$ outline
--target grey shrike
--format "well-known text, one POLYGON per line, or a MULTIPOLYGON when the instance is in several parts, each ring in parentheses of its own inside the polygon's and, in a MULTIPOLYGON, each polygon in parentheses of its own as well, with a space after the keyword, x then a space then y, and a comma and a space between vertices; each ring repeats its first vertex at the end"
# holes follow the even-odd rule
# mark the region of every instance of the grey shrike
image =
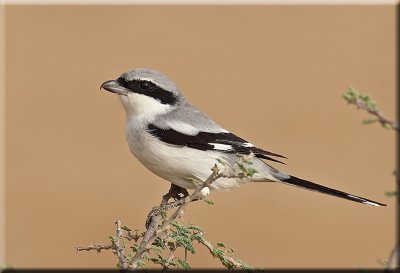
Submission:
POLYGON ((218 163, 217 158, 223 159, 231 166, 237 161, 237 154, 247 155, 251 153, 255 155, 252 159, 253 167, 258 171, 250 178, 221 178, 213 182, 209 188, 220 190, 232 188, 247 182, 279 182, 373 206, 385 206, 387 205, 361 197, 323 186, 282 172, 274 168, 261 159, 283 163, 275 158, 285 158, 284 156, 264 150, 222 128, 201 111, 191 105, 183 96, 174 83, 160 72, 150 69, 139 68, 124 73, 115 80, 110 80, 103 83, 100 88, 118 94, 126 114, 126 138, 131 152, 144 166, 157 175, 184 189, 195 189, 197 184, 193 181, 203 181, 211 175, 211 167, 218 163))

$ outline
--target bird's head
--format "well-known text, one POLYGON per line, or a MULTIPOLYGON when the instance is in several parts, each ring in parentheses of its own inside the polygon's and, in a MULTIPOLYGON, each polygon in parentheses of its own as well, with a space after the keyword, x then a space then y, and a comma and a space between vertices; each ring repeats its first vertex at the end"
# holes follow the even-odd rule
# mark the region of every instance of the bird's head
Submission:
POLYGON ((156 115, 163 114, 176 108, 184 100, 180 92, 173 82, 164 75, 156 70, 144 68, 138 68, 124 73, 116 79, 107 81, 102 84, 100 88, 119 95, 123 106, 128 116, 129 115, 156 116, 156 115))

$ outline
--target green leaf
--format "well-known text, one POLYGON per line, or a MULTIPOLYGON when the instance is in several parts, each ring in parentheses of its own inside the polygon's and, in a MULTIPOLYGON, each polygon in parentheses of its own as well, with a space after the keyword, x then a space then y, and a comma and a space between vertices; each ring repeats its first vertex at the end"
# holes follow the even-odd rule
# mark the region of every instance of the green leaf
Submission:
POLYGON ((150 258, 149 260, 153 262, 155 264, 159 264, 163 266, 167 263, 167 260, 162 257, 161 255, 157 255, 157 258, 150 258))
POLYGON ((373 101, 373 100, 370 100, 366 101, 367 108, 372 111, 378 111, 378 107, 376 103, 376 102, 373 101))
POLYGON ((358 96, 358 92, 356 91, 354 87, 350 86, 349 87, 347 93, 351 95, 352 96, 358 96))
POLYGON ((223 251, 217 248, 214 248, 212 251, 212 255, 215 257, 221 257, 223 255, 223 251))
POLYGON ((167 217, 167 211, 166 210, 162 210, 161 209, 160 214, 162 218, 162 219, 166 219, 167 217))
POLYGON ((251 159, 247 160, 244 160, 245 163, 249 165, 253 165, 254 164, 251 160, 251 159))
POLYGON ((243 173, 247 173, 247 171, 243 164, 238 162, 237 163, 237 164, 239 168, 242 172, 243 173))
POLYGON ((156 238, 152 244, 153 245, 158 247, 162 247, 160 248, 165 249, 165 247, 164 243, 160 238, 156 238))
POLYGON ((200 242, 203 242, 204 240, 203 234, 201 233, 197 233, 193 234, 191 238, 192 240, 196 240, 200 242))
POLYGON ((343 95, 342 93, 342 98, 346 100, 346 101, 350 101, 351 98, 349 94, 345 93, 343 95))
POLYGON ((235 154, 237 158, 237 160, 244 158, 242 157, 244 156, 238 153, 235 154))
POLYGON ((176 236, 175 238, 178 245, 183 247, 187 250, 194 254, 196 253, 196 251, 192 243, 192 241, 190 237, 184 236, 176 236))
POLYGON ((390 125, 392 124, 386 123, 382 124, 382 126, 386 129, 392 129, 394 128, 390 125))
POLYGON ((220 260, 223 265, 227 268, 231 270, 235 268, 234 264, 229 261, 223 257, 219 257, 220 260))
POLYGON ((198 226, 192 225, 190 225, 186 228, 190 230, 194 230, 198 231, 203 232, 203 229, 198 226))
POLYGON ((152 250, 157 254, 161 254, 163 250, 164 249, 158 246, 152 245, 151 247, 151 251, 152 250))
POLYGON ((214 205, 214 202, 208 199, 204 198, 203 201, 207 203, 209 205, 214 205))
POLYGON ((362 124, 366 125, 374 123, 378 121, 378 119, 374 119, 370 118, 372 119, 364 119, 362 122, 362 124))
POLYGON ((247 173, 246 173, 248 177, 250 177, 254 176, 255 173, 257 173, 257 170, 253 168, 248 168, 247 171, 247 173))
POLYGON ((173 220, 171 223, 171 225, 177 228, 181 228, 182 226, 177 220, 173 220))
POLYGON ((398 195, 398 192, 396 191, 389 191, 384 194, 389 197, 394 197, 398 195))
POLYGON ((239 260, 238 262, 241 264, 241 268, 245 270, 252 270, 253 268, 249 265, 248 265, 245 263, 239 260))
POLYGON ((342 95, 343 98, 348 102, 350 102, 356 99, 358 95, 358 94, 353 87, 350 86, 347 91, 343 94, 342 95))
POLYGON ((139 249, 139 245, 137 244, 133 244, 130 248, 135 252, 139 249))
POLYGON ((177 259, 178 263, 185 269, 191 269, 190 265, 185 261, 178 258, 177 259))
POLYGON ((126 226, 122 226, 124 227, 121 227, 121 229, 129 232, 132 231, 131 229, 126 226))
POLYGON ((168 263, 169 265, 177 268, 179 266, 174 260, 170 260, 168 263))
POLYGON ((148 253, 144 253, 142 256, 142 259, 149 260, 150 258, 150 257, 148 253))
POLYGON ((133 257, 132 253, 128 253, 126 256, 126 261, 129 262, 131 261, 133 257))
POLYGON ((145 264, 142 260, 138 260, 136 263, 138 268, 140 268, 144 266, 145 264))
POLYGON ((220 247, 221 247, 225 248, 225 245, 221 242, 217 242, 217 246, 220 247))
POLYGON ((113 244, 114 243, 117 241, 117 237, 111 236, 109 236, 109 238, 113 244))
POLYGON ((186 181, 192 184, 197 185, 202 185, 203 181, 200 180, 192 177, 187 177, 183 179, 187 180, 186 181))
POLYGON ((216 158, 217 162, 219 162, 221 165, 226 166, 227 165, 226 161, 220 158, 216 158))
POLYGON ((154 263, 154 264, 158 264, 162 265, 162 261, 161 263, 160 259, 156 258, 150 258, 150 261, 154 263))

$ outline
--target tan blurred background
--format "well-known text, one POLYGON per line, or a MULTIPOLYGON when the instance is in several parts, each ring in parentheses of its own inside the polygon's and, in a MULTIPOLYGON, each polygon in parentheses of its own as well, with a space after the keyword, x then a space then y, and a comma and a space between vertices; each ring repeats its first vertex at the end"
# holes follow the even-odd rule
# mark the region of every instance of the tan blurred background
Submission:
MULTIPOLYGON (((287 166, 273 164, 282 170, 323 184, 386 203, 388 207, 371 207, 279 184, 250 184, 229 192, 212 192, 213 207, 201 202, 191 205, 184 217, 185 221, 202 226, 211 242, 221 241, 236 250, 236 257, 255 267, 282 268, 370 268, 381 267, 377 260, 386 260, 395 242, 395 202, 383 194, 394 189, 395 134, 376 125, 364 126, 360 122, 369 115, 346 104, 340 95, 351 85, 374 98, 388 117, 395 117, 395 8, 390 6, 6 6, 6 262, 13 267, 58 267, 63 268, 114 267, 116 260, 112 254, 76 253, 74 247, 108 241, 107 237, 114 233, 114 220, 119 219, 128 226, 142 229, 147 213, 168 189, 169 184, 148 171, 129 153, 124 134, 125 115, 116 95, 99 90, 100 84, 132 68, 151 67, 162 71, 174 80, 190 101, 224 127, 264 148, 288 156, 287 166)), ((199 254, 188 256, 192 267, 220 267, 220 263, 199 246, 199 254)))

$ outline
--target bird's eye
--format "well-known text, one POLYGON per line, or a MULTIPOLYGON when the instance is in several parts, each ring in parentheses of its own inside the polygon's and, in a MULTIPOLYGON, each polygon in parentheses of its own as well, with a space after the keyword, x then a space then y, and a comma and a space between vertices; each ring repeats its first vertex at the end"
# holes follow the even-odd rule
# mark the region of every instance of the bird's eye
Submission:
POLYGON ((139 88, 143 90, 146 90, 150 88, 150 83, 147 81, 143 81, 139 83, 139 88))

